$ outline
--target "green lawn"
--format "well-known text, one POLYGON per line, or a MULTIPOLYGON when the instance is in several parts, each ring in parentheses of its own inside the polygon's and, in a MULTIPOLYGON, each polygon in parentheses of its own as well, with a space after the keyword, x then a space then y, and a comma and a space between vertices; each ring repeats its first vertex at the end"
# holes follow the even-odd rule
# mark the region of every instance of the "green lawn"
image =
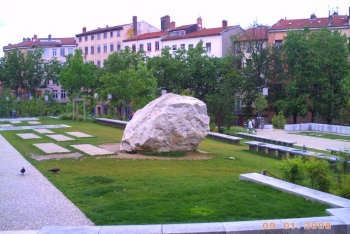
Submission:
POLYGON ((317 137, 321 138, 330 139, 339 140, 350 141, 350 136, 343 135, 339 135, 330 133, 314 132, 297 132, 293 133, 289 133, 292 134, 301 135, 317 137))
POLYGON ((93 221, 97 225, 136 224, 183 223, 196 222, 216 222, 320 216, 327 216, 325 209, 329 207, 258 184, 239 180, 239 174, 255 172, 260 173, 264 168, 276 176, 282 177, 275 164, 281 159, 248 151, 248 146, 242 144, 238 145, 229 144, 209 139, 205 139, 200 145, 199 149, 209 152, 212 159, 208 160, 169 160, 125 159, 109 158, 105 156, 101 158, 85 155, 77 159, 68 159, 37 161, 31 158, 31 154, 45 155, 31 144, 36 143, 53 142, 76 153, 78 151, 69 144, 95 144, 120 142, 124 130, 88 122, 65 121, 48 118, 44 118, 39 121, 43 124, 57 124, 61 123, 72 126, 71 128, 50 129, 56 133, 63 133, 69 131, 78 131, 93 135, 96 137, 77 139, 72 142, 56 142, 42 134, 36 133, 42 139, 24 140, 18 137, 17 133, 33 132, 32 130, 20 131, 6 131, 0 132, 14 147, 93 221), (56 175, 46 171, 55 166, 61 169, 56 175), (232 156, 235 160, 228 159, 232 156))

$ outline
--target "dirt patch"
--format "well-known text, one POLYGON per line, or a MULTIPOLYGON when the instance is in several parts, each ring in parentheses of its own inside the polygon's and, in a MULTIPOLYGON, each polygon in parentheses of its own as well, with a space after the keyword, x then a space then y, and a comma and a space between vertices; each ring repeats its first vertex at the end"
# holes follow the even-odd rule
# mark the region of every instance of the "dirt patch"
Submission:
MULTIPOLYGON (((197 152, 188 152, 186 156, 182 157, 173 157, 151 156, 147 156, 139 154, 131 154, 124 152, 120 150, 120 144, 118 143, 109 143, 111 144, 106 144, 98 145, 100 148, 116 153, 116 155, 96 156, 97 159, 109 158, 132 159, 142 159, 165 160, 206 160, 211 159, 211 157, 207 155, 206 156, 207 152, 198 150, 197 152)), ((39 161, 44 160, 52 159, 56 159, 58 160, 62 158, 77 158, 81 156, 82 156, 82 154, 78 152, 73 152, 75 153, 56 154, 40 155, 31 155, 31 159, 32 158, 39 161)))
POLYGON ((98 158, 113 158, 134 159, 145 159, 166 160, 206 160, 211 159, 211 157, 204 154, 207 154, 207 152, 198 150, 198 152, 191 152, 187 153, 187 155, 183 157, 172 157, 152 156, 147 156, 139 154, 132 154, 124 152, 120 150, 120 144, 118 143, 111 143, 113 144, 108 144, 98 145, 100 148, 108 150, 112 152, 116 152, 118 155, 105 156, 101 157, 95 157, 98 158))

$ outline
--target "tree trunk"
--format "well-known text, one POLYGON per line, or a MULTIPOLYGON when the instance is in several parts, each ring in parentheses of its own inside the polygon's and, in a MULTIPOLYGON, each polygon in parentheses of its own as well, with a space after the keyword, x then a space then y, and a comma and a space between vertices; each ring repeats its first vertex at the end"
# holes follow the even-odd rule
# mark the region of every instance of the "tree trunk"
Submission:
POLYGON ((293 123, 296 124, 297 122, 297 115, 293 115, 293 123))

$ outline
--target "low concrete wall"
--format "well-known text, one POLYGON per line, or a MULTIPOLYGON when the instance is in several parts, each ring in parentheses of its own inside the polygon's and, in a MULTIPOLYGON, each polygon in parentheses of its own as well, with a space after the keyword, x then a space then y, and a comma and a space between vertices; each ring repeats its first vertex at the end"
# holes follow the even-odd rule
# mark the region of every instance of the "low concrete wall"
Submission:
POLYGON ((286 124, 284 128, 285 131, 316 131, 328 133, 335 133, 339 134, 350 135, 350 128, 349 126, 331 125, 323 124, 311 123, 308 123, 304 124, 286 124))

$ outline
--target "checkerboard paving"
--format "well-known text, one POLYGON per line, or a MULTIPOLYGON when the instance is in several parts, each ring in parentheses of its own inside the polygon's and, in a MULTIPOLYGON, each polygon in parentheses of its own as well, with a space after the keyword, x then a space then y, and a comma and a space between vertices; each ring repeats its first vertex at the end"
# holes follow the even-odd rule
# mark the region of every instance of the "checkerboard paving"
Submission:
POLYGON ((32 129, 35 131, 42 134, 48 134, 55 133, 53 131, 46 129, 32 129))
POLYGON ((12 127, 14 125, 8 124, 0 124, 0 127, 12 127))
POLYGON ((76 137, 94 137, 91 135, 80 132, 67 132, 65 133, 76 137))
POLYGON ((33 124, 42 124, 40 122, 36 121, 29 121, 26 123, 33 124))
POLYGON ((51 135, 46 135, 49 137, 57 141, 70 141, 75 139, 68 137, 61 134, 53 134, 51 135))
POLYGON ((90 155, 99 155, 116 154, 110 151, 106 150, 105 150, 101 148, 94 146, 90 144, 82 144, 80 145, 70 145, 73 147, 90 155))
POLYGON ((22 134, 16 134, 23 139, 35 139, 42 138, 32 133, 24 133, 22 134))
POLYGON ((37 147, 38 147, 38 148, 46 153, 59 153, 70 152, 70 151, 54 143, 40 143, 36 144, 32 144, 37 147))

